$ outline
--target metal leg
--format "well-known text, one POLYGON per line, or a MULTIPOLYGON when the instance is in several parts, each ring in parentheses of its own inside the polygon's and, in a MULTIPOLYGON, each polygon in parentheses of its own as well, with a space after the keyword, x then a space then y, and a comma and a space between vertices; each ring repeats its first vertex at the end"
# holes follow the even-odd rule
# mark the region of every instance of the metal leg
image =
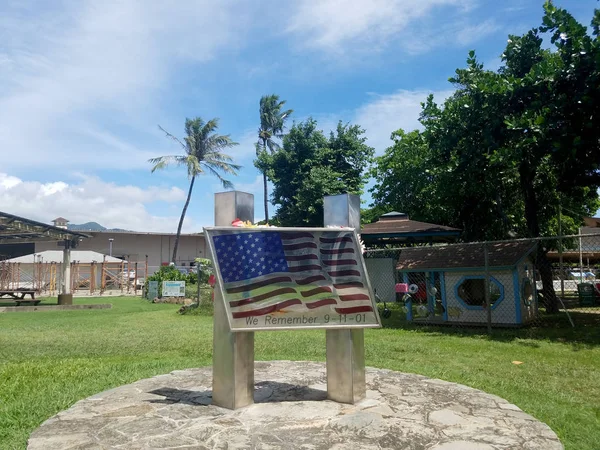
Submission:
POLYGON ((364 329, 343 329, 341 330, 326 330, 326 357, 327 379, 327 391, 329 399, 337 402, 353 404, 365 398, 366 394, 365 362, 364 357, 364 329))
POLYGON ((213 353, 213 404, 230 409, 237 409, 253 403, 254 385, 254 332, 240 332, 232 333, 229 329, 224 303, 219 290, 216 288, 214 304, 213 353))
MULTIPOLYGON (((366 391, 364 345, 364 329, 342 329, 340 330, 326 330, 326 351, 327 385, 328 398, 334 401, 353 404, 366 397, 366 391)), ((343 194, 334 196, 325 196, 324 201, 324 225, 341 225, 360 229, 360 199, 357 195, 343 194)))
MULTIPOLYGON (((213 333, 213 404, 230 409, 237 409, 254 403, 254 332, 238 332, 234 333, 230 331, 223 298, 219 289, 215 289, 214 304, 213 333)), ((234 219, 254 221, 254 202, 253 195, 236 191, 215 194, 215 225, 222 226, 229 226, 234 219)))

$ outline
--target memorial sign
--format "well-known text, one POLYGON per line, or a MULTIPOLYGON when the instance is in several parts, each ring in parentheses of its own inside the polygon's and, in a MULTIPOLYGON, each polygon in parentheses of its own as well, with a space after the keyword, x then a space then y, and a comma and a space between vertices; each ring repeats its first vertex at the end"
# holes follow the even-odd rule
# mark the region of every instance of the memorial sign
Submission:
POLYGON ((163 281, 162 288, 162 297, 185 297, 185 281, 163 281))
POLYGON ((248 331, 299 328, 359 328, 380 327, 380 321, 356 233, 351 228, 259 228, 216 227, 204 228, 212 254, 220 294, 224 303, 231 331, 248 331))

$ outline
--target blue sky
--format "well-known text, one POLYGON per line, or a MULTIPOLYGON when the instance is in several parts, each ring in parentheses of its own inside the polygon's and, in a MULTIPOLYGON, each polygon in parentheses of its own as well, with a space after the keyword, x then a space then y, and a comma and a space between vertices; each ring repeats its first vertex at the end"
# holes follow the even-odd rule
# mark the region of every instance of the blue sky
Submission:
MULTIPOLYGON (((394 129, 418 127, 419 104, 431 92, 441 101, 453 88, 447 81, 457 67, 464 67, 468 50, 475 49, 480 60, 489 68, 498 68, 508 34, 519 34, 541 23, 542 0, 297 0, 292 2, 181 0, 176 2, 131 0, 30 1, 4 0, 0 7, 0 210, 47 222, 60 215, 76 223, 96 221, 103 225, 143 231, 175 231, 188 183, 183 170, 174 169, 150 175, 149 158, 179 151, 158 129, 157 124, 181 137, 185 117, 220 118, 220 132, 231 136, 241 144, 230 153, 243 168, 234 181, 236 188, 255 194, 256 220, 261 219, 261 180, 252 163, 258 123, 258 103, 262 94, 278 93, 294 111, 295 121, 314 116, 326 132, 340 120, 363 125, 370 143, 380 155, 389 144, 389 135, 394 129)), ((198 179, 183 231, 196 232, 213 221, 213 193, 221 190, 215 179, 207 176, 198 179)), ((555 3, 566 8, 587 26, 598 4, 595 0, 560 0, 555 3)))

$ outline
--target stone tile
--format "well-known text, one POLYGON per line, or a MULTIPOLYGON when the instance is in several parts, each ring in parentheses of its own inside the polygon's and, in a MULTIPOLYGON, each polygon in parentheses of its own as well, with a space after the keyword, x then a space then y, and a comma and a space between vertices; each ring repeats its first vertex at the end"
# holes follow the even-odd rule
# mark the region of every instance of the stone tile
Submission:
POLYGON ((502 399, 468 387, 422 376, 368 368, 366 398, 355 405, 339 404, 326 399, 326 377, 324 364, 312 362, 271 361, 255 363, 255 404, 235 411, 213 406, 211 392, 212 368, 179 370, 100 393, 79 402, 45 422, 30 437, 28 448, 32 450, 113 448, 130 450, 167 448, 190 449, 298 449, 313 450, 336 449, 422 449, 451 450, 528 449, 557 450, 563 447, 551 429, 502 399))

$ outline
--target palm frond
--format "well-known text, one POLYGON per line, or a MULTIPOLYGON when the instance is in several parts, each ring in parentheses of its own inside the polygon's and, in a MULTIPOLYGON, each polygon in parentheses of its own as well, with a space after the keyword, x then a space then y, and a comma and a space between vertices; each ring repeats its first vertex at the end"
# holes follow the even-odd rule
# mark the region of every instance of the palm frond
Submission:
POLYGON ((217 171, 208 165, 206 165, 210 172, 218 178, 224 188, 228 189, 232 189, 234 186, 232 182, 223 178, 217 171))
POLYGON ((271 139, 272 140, 267 141, 267 147, 268 147, 270 152, 273 153, 278 150, 280 149, 280 145, 278 143, 271 139))
POLYGON ((214 149, 231 148, 240 144, 231 139, 230 135, 212 135, 205 140, 205 144, 208 149, 214 149))
POLYGON ((185 144, 178 138, 167 131, 159 125, 158 124, 158 128, 165 133, 167 137, 168 137, 177 143, 184 149, 187 151, 187 148, 185 144))
POLYGON ((205 166, 215 170, 219 170, 223 172, 232 174, 237 176, 237 172, 241 169, 242 166, 238 165, 215 160, 206 160, 202 162, 205 166))
POLYGON ((156 170, 160 170, 174 164, 178 165, 182 165, 181 158, 186 158, 179 155, 165 155, 167 156, 162 156, 154 158, 149 159, 148 162, 154 165, 150 172, 154 173, 156 170))
POLYGON ((219 172, 236 175, 242 167, 233 163, 233 158, 220 150, 239 145, 231 139, 230 135, 219 135, 215 133, 218 127, 219 119, 214 118, 206 122, 200 117, 192 119, 186 119, 185 126, 186 136, 182 141, 159 126, 159 127, 168 137, 180 144, 185 151, 185 155, 169 155, 148 160, 154 165, 152 172, 172 165, 185 166, 190 178, 209 172, 218 177, 225 188, 234 186, 230 181, 224 179, 219 172))

